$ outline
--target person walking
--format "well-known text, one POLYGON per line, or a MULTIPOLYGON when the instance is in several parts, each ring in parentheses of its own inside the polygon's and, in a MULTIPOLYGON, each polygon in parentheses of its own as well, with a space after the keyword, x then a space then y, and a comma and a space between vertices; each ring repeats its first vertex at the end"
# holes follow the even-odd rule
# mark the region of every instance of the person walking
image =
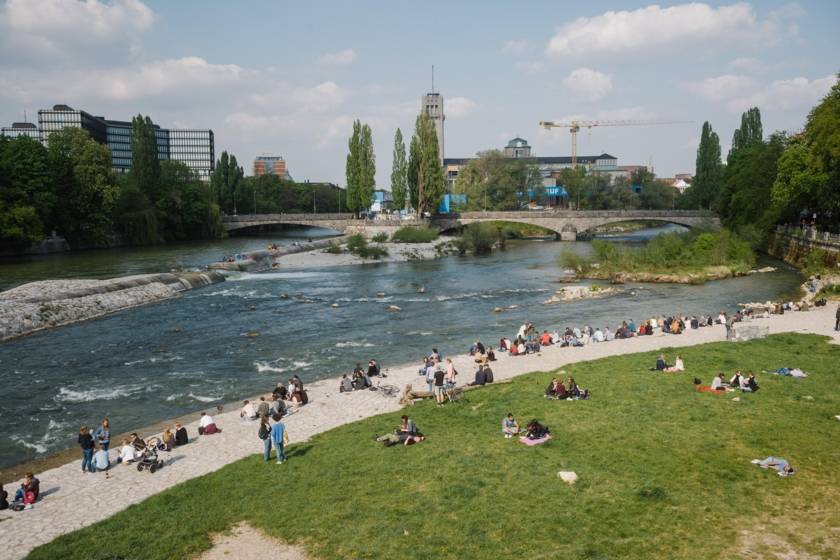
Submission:
POLYGON ((100 426, 93 432, 93 437, 101 449, 107 452, 109 450, 110 440, 110 426, 109 419, 105 417, 102 421, 100 426))
POLYGON ((267 415, 262 415, 260 419, 260 426, 258 432, 258 437, 263 441, 264 447, 264 460, 267 464, 268 460, 269 462, 272 445, 272 428, 270 425, 269 420, 267 415))
POLYGON ((82 450, 83 454, 82 469, 83 473, 88 472, 96 472, 92 464, 92 459, 94 451, 94 439, 90 433, 88 426, 82 426, 79 431, 78 442, 82 450))
POLYGON ((284 444, 288 441, 288 437, 285 426, 282 422, 277 422, 271 429, 271 434, 270 438, 276 450, 277 464, 282 464, 286 459, 284 451, 284 444))
POLYGON ((836 312, 835 332, 836 331, 840 331, 840 305, 838 305, 836 312))

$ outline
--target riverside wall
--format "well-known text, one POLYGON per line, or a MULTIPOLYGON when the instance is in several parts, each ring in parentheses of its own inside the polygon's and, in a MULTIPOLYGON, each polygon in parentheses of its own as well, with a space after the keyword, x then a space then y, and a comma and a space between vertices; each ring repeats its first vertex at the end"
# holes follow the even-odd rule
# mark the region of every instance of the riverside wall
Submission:
POLYGON ((831 237, 816 235, 803 235, 783 229, 777 229, 768 239, 767 253, 772 256, 800 268, 804 266, 809 255, 816 250, 823 251, 824 264, 831 267, 837 267, 840 262, 840 240, 836 240, 831 237))

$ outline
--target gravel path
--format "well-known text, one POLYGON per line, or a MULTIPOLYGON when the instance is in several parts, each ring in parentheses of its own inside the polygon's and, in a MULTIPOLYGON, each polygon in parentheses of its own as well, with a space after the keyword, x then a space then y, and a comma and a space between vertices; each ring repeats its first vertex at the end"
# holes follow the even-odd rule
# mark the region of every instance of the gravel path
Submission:
MULTIPOLYGON (((154 474, 119 465, 112 469, 110 478, 106 479, 104 473, 82 474, 79 461, 36 474, 41 482, 41 498, 34 508, 21 512, 0 511, 0 540, 3 544, 3 557, 10 560, 24 557, 30 550, 59 536, 102 520, 169 487, 216 470, 227 464, 252 454, 261 453, 263 443, 256 437, 258 423, 241 421, 236 410, 213 415, 224 433, 197 438, 197 420, 186 427, 194 441, 168 454, 166 467, 154 474)), ((658 335, 588 345, 582 348, 547 347, 540 354, 514 357, 499 353, 493 368, 497 381, 533 371, 548 371, 576 362, 629 353, 657 350, 663 347, 688 346, 724 340, 724 326, 714 326, 686 332, 680 336, 658 335)), ((399 409, 398 399, 384 397, 379 392, 363 391, 346 394, 338 393, 338 380, 330 379, 306 385, 311 402, 285 421, 292 442, 301 442, 320 432, 370 416, 399 409)), ((768 325, 771 333, 788 332, 816 333, 831 336, 836 343, 840 339, 833 330, 835 308, 831 306, 755 320, 753 324, 768 325)), ((417 376, 418 365, 391 368, 386 382, 402 388, 410 382, 416 388, 426 388, 421 378, 417 376)), ((475 366, 468 355, 453 357, 456 368, 461 372, 460 385, 470 380, 475 366)), ((9 484, 6 489, 13 495, 17 484, 9 484)), ((272 464, 270 468, 283 468, 272 464)))

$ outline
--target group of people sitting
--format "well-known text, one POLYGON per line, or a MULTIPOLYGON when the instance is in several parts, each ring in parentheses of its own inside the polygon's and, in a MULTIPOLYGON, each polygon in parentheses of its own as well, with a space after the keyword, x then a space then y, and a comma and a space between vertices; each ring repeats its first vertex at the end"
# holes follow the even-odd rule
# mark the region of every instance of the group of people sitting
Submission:
POLYGON ((248 400, 243 401, 243 406, 240 412, 240 418, 244 421, 252 421, 257 420, 263 417, 270 417, 276 422, 288 414, 288 409, 284 401, 272 394, 268 402, 264 396, 260 396, 256 405, 248 400))
POLYGON ((695 377, 694 383, 698 391, 707 392, 722 393, 728 391, 757 392, 759 388, 757 381, 753 372, 749 372, 745 375, 739 370, 727 381, 722 372, 718 373, 713 379, 710 385, 702 385, 700 380, 695 377))
POLYGON ((357 363, 352 375, 344 374, 342 377, 339 388, 340 392, 350 392, 357 390, 370 389, 372 385, 371 377, 387 377, 381 371, 381 369, 376 359, 369 360, 367 370, 363 369, 360 363, 357 363))
POLYGON ((0 483, 0 510, 11 509, 15 511, 20 511, 24 509, 31 509, 33 505, 38 499, 40 495, 40 481, 36 478, 32 472, 27 472, 20 486, 16 491, 12 502, 8 502, 8 493, 0 483))
POLYGON ((484 363, 497 360, 495 354, 492 348, 486 347, 481 341, 477 341, 469 348, 469 355, 474 357, 476 363, 484 363))
POLYGON ((652 371, 660 371, 670 373, 676 373, 685 371, 685 366, 684 361, 680 355, 677 355, 674 365, 668 365, 664 354, 660 354, 657 360, 654 368, 651 368, 652 371))
POLYGON ((289 401, 300 406, 304 405, 308 403, 308 395, 300 378, 296 374, 288 380, 288 387, 281 382, 278 383, 272 393, 273 398, 280 401, 289 401))
POLYGON ((590 393, 588 389, 581 389, 576 382, 570 375, 566 384, 561 377, 557 378, 553 378, 546 388, 544 393, 546 398, 554 400, 585 400, 590 397, 590 393))

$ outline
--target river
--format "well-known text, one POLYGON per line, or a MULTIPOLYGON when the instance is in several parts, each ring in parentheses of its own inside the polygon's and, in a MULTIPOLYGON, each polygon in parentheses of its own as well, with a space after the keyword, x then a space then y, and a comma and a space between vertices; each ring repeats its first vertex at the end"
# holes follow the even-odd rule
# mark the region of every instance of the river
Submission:
MULTIPOLYGON (((502 333, 512 336, 523 321, 533 321, 539 329, 587 324, 614 328, 621 320, 646 318, 655 313, 711 313, 746 300, 768 300, 795 289, 801 280, 799 273, 781 262, 762 259, 780 269, 776 272, 709 283, 702 286, 635 284, 616 297, 546 306, 542 302, 561 286, 556 281, 564 274, 556 259, 563 248, 586 255, 590 243, 529 242, 510 242, 507 248, 484 257, 449 257, 433 261, 363 265, 239 275, 219 284, 190 292, 184 297, 0 344, 0 469, 73 446, 80 424, 94 425, 107 416, 118 433, 268 390, 296 372, 305 382, 351 371, 355 364, 376 356, 384 367, 417 361, 435 347, 445 354, 463 353, 476 338, 494 344, 502 333), (493 308, 519 306, 496 314, 493 308), (388 305, 399 305, 401 312, 389 312, 388 305)), ((218 243, 102 254, 96 252, 57 258, 74 264, 69 272, 45 258, 32 262, 0 264, 3 281, 74 275, 87 269, 82 261, 89 260, 96 276, 165 270, 177 266, 199 266, 228 253, 267 245, 268 239, 235 238, 218 243)), ((635 240, 650 235, 651 231, 627 236, 635 240)))

